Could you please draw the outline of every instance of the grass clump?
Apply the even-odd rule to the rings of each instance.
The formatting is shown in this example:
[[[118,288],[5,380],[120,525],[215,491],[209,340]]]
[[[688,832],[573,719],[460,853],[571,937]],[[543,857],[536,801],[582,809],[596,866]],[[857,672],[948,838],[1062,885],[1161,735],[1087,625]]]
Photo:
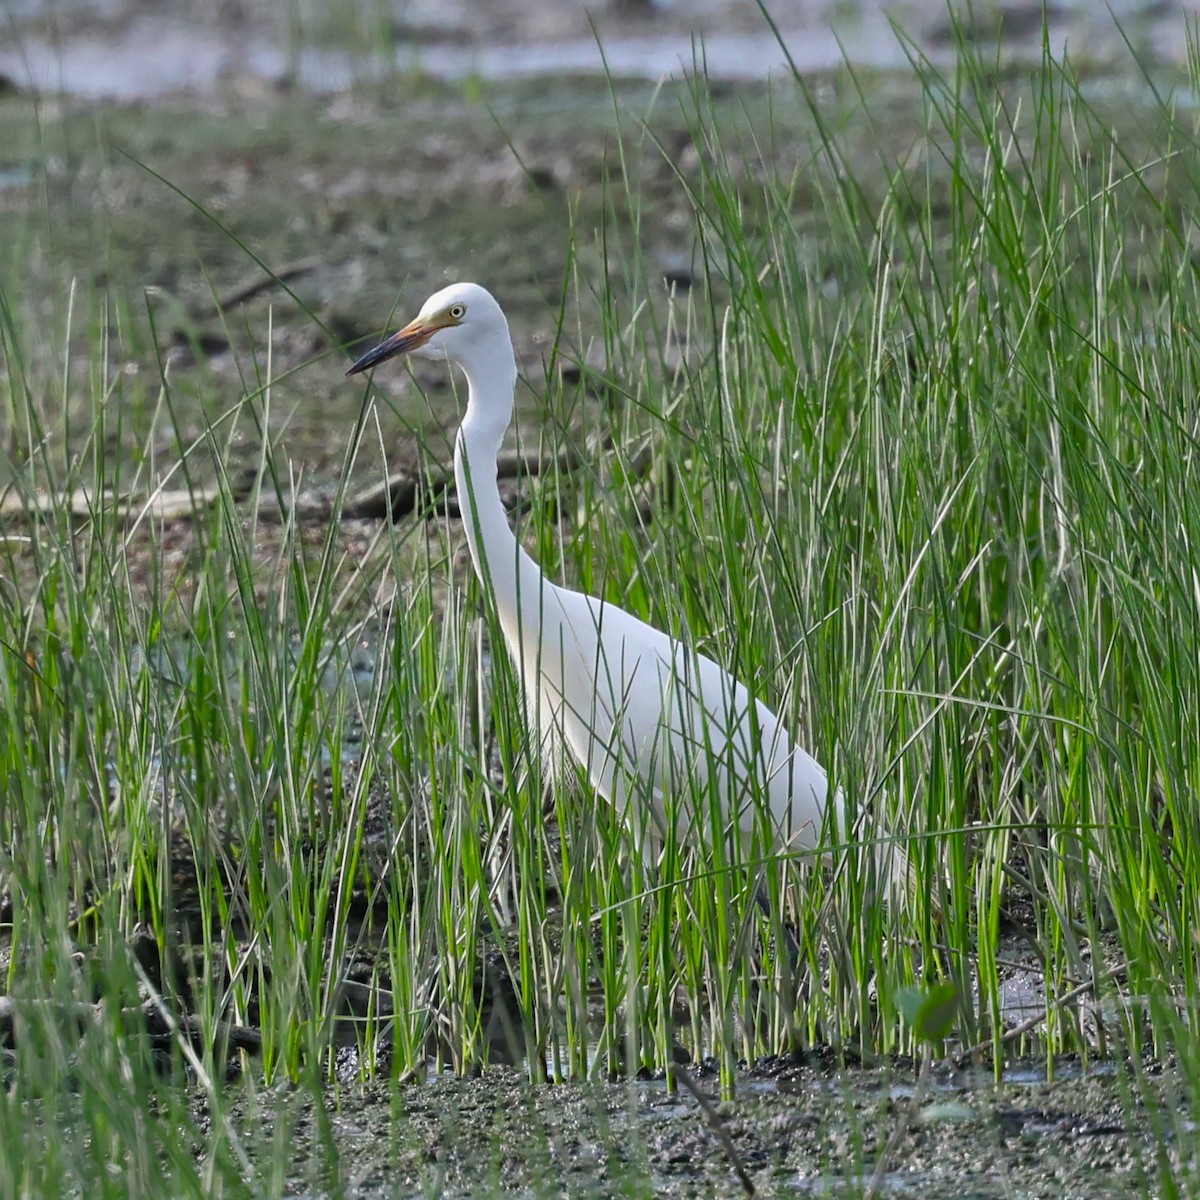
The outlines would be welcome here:
[[[577,225],[545,388],[551,419],[525,441],[583,438],[587,465],[539,481],[521,531],[551,572],[682,635],[748,683],[911,856],[917,900],[898,909],[878,905],[862,872],[774,856],[769,848],[667,843],[660,863],[646,863],[623,823],[569,772],[545,771],[477,584],[461,570],[459,526],[424,495],[417,516],[369,533],[304,522],[271,419],[290,377],[266,359],[245,364],[243,397],[216,415],[180,419],[171,371],[160,371],[156,395],[108,367],[122,343],[89,295],[87,376],[50,365],[79,330],[76,312],[43,344],[12,280],[0,286],[8,470],[22,516],[5,527],[0,595],[0,854],[9,1017],[0,1176],[18,1194],[37,1176],[66,1192],[99,1177],[121,1195],[286,1185],[279,1149],[250,1144],[232,1114],[229,1047],[249,1028],[258,1042],[237,1103],[276,1083],[417,1074],[511,1058],[536,1079],[631,1074],[712,1057],[728,1091],[740,1062],[822,1041],[870,1055],[915,1052],[913,986],[959,997],[938,1050],[1082,1056],[1176,1055],[1184,1080],[1199,1076],[1196,938],[1200,663],[1195,652],[1197,288],[1190,249],[1196,168],[1192,119],[1150,89],[1137,122],[1092,101],[1068,62],[1002,80],[969,49],[944,72],[911,51],[920,120],[901,153],[876,125],[882,81],[842,73],[836,96],[800,77],[725,104],[697,77],[633,114],[614,92],[614,139],[597,231]],[[662,163],[695,238],[689,288],[664,289],[646,240],[662,196]],[[382,440],[368,408],[345,437],[334,517],[358,457]],[[260,448],[249,492],[235,497],[230,448],[250,429]],[[1035,980],[1036,1020],[1016,1023],[1004,991],[1017,971]],[[324,1105],[312,1113],[314,1154],[332,1171],[338,1153]],[[163,474],[189,498],[184,520],[160,515]],[[431,432],[414,458],[428,468],[445,446]],[[717,830],[708,795],[680,796]],[[553,369],[567,354],[584,360],[575,377]],[[361,639],[371,642],[370,670],[354,670]],[[187,1131],[201,1109],[209,1122],[194,1147]]]

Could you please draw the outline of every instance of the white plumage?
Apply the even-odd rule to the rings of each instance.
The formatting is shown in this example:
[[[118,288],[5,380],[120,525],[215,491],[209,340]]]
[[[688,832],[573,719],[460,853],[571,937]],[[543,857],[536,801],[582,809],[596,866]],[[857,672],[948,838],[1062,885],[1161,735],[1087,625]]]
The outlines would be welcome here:
[[[409,352],[448,361],[462,369],[468,384],[468,405],[455,442],[456,481],[473,565],[495,607],[543,744],[552,737],[583,765],[592,786],[640,830],[661,836],[665,820],[674,821],[680,835],[727,836],[736,828],[748,834],[767,815],[773,840],[779,848],[812,849],[847,837],[841,792],[830,801],[823,767],[793,741],[777,717],[716,663],[609,602],[555,585],[521,546],[510,527],[497,487],[497,454],[512,416],[517,369],[507,321],[491,293],[473,283],[458,283],[429,297],[414,321],[357,361],[349,373],[361,372],[394,355]],[[887,872],[890,876],[903,860],[898,851]],[[711,828],[694,830],[699,815]],[[725,828],[712,829],[714,812]]]

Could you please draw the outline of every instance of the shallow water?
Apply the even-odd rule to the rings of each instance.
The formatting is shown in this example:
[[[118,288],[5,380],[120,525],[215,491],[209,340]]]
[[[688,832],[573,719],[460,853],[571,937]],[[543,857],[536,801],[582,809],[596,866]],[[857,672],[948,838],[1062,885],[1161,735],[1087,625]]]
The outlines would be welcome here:
[[[399,71],[446,80],[507,80],[562,73],[655,79],[690,71],[701,53],[708,76],[717,81],[757,80],[789,71],[789,62],[806,74],[830,70],[847,61],[862,68],[895,69],[905,67],[910,52],[893,33],[892,18],[913,38],[912,49],[942,63],[953,58],[953,35],[942,0],[912,0],[888,6],[829,2],[774,5],[775,35],[753,5],[740,0],[709,0],[703,3],[664,2],[597,11],[593,30],[582,7],[540,4],[407,4],[403,19],[366,46],[342,45],[319,26],[309,32],[280,28],[267,5],[248,3],[237,21],[204,20],[171,4],[153,5],[143,0],[113,0],[101,5],[66,5],[50,0],[23,0],[7,8],[16,35],[0,45],[0,73],[21,89],[131,102],[182,91],[207,92],[250,80],[273,86],[287,84],[325,95]],[[1182,63],[1187,49],[1181,34],[1184,6],[1176,1],[1123,0],[1101,5],[1078,2],[1050,5],[1048,35],[1056,54],[1068,50],[1076,59],[1101,64],[1127,52],[1114,16],[1131,42],[1151,62]],[[1041,53],[1042,27],[1039,4],[977,5],[967,35],[996,44],[1004,58],[1034,61]]]

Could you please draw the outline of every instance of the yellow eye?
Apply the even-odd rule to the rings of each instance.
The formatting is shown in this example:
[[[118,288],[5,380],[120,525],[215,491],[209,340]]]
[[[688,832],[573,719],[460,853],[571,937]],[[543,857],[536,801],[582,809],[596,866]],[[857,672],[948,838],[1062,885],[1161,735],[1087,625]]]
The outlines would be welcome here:
[[[461,303],[456,303],[447,310],[448,316],[457,321],[462,319],[465,315],[466,311],[466,306]]]

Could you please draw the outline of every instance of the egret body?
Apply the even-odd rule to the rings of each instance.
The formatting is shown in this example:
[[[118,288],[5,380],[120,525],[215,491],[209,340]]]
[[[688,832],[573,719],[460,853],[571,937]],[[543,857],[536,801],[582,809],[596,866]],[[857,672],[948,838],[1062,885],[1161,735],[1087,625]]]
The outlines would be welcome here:
[[[719,664],[609,602],[555,585],[521,546],[510,527],[497,485],[497,454],[513,413],[517,367],[507,321],[493,295],[474,283],[458,283],[431,295],[413,321],[354,363],[350,375],[405,353],[448,361],[464,372],[469,398],[455,444],[455,479],[473,566],[494,606],[543,745],[553,739],[582,765],[592,785],[640,831],[655,839],[673,823],[680,836],[749,833],[766,818],[770,837],[779,848],[810,850],[846,837],[841,792],[830,797],[825,771],[789,734],[777,717]],[[695,831],[697,813],[710,828]],[[713,813],[724,827],[713,829]]]

